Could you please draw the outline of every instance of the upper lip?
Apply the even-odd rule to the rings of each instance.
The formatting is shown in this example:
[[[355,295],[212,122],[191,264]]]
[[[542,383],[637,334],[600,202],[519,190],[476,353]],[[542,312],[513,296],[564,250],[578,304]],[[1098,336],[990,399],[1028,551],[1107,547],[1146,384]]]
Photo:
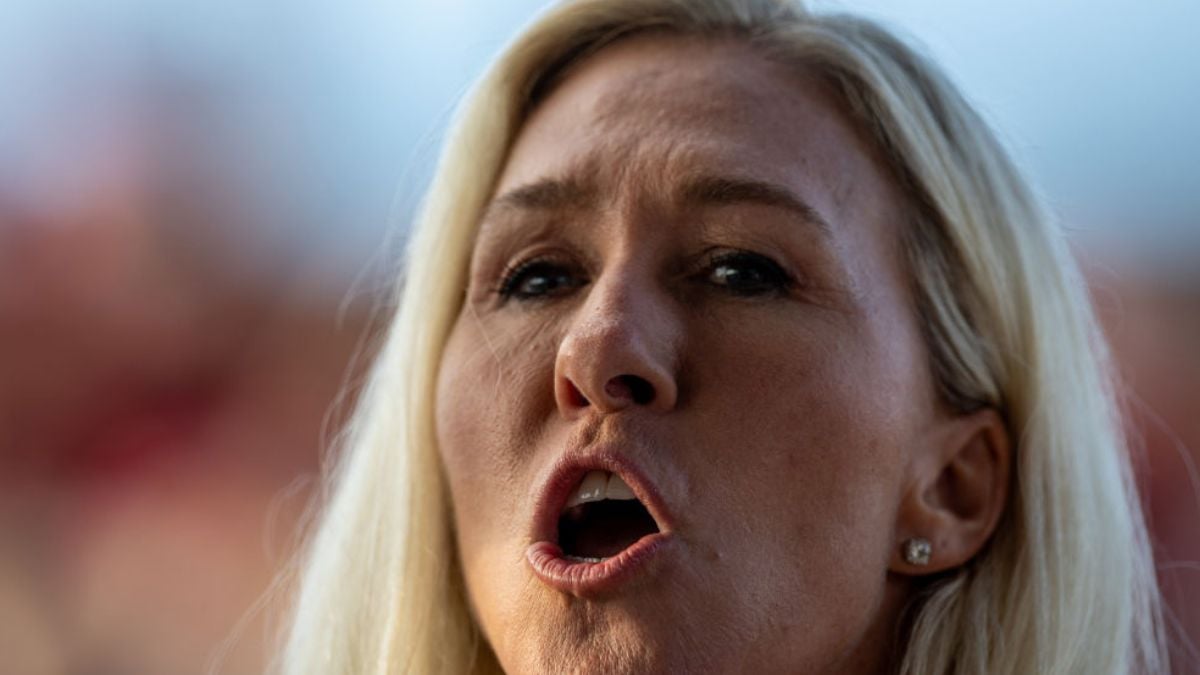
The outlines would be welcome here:
[[[672,528],[673,519],[657,487],[638,464],[627,454],[612,446],[599,446],[566,453],[558,458],[550,475],[543,485],[538,497],[533,524],[533,541],[548,541],[558,544],[558,524],[559,518],[569,498],[589,471],[606,471],[620,476],[656,522],[660,532],[669,532]]]

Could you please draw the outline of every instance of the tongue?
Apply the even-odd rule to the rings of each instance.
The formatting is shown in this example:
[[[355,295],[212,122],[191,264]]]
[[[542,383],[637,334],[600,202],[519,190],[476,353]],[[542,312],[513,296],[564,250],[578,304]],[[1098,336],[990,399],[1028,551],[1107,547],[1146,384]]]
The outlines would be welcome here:
[[[655,522],[643,505],[638,500],[605,500],[578,505],[566,510],[559,519],[559,544],[565,555],[583,558],[607,558],[619,553],[645,535],[659,531]]]

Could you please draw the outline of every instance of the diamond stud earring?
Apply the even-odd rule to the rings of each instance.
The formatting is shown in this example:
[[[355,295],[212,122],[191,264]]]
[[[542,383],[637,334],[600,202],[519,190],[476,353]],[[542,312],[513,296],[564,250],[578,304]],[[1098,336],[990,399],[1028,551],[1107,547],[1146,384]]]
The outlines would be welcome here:
[[[905,541],[903,545],[903,556],[905,561],[910,564],[916,566],[924,566],[929,564],[932,552],[932,545],[930,541],[924,538],[918,537],[914,537]]]

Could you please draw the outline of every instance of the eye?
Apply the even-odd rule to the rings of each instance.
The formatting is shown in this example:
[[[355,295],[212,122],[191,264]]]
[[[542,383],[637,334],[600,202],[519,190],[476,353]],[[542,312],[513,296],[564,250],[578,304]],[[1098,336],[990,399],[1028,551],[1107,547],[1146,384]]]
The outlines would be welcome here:
[[[557,296],[583,285],[586,281],[582,276],[568,266],[552,260],[542,259],[534,259],[520,263],[505,273],[497,293],[501,298],[528,301],[543,299]]]
[[[793,284],[793,279],[781,266],[766,256],[746,251],[734,251],[715,254],[710,258],[705,272],[708,282],[723,288],[736,296],[754,296],[783,292]]]

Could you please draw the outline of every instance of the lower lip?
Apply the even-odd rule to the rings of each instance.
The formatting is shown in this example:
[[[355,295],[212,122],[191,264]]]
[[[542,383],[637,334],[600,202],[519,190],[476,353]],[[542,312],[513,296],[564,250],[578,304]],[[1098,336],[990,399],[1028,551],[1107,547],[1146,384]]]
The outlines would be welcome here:
[[[535,543],[526,551],[526,557],[535,574],[546,584],[562,592],[582,598],[592,598],[611,593],[639,577],[648,576],[671,548],[675,538],[669,533],[660,532],[644,536],[619,553],[596,564],[567,559],[557,544],[545,541]]]

